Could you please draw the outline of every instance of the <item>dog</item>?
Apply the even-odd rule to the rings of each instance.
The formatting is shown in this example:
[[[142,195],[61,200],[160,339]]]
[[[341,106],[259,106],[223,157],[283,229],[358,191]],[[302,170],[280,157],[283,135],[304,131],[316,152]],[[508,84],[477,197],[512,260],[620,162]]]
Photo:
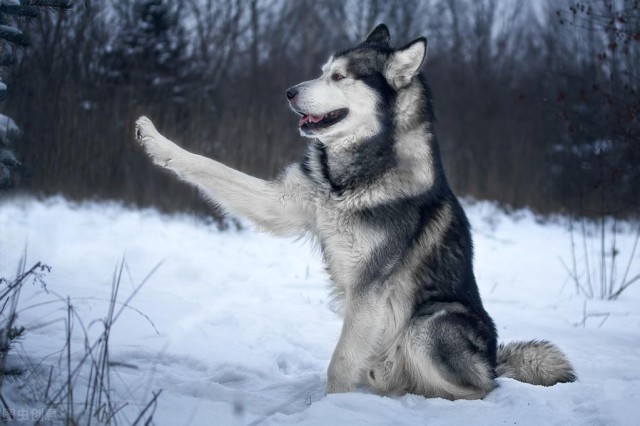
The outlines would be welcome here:
[[[135,137],[154,163],[173,172],[177,177],[199,188],[204,195],[229,213],[245,217],[262,230],[281,236],[309,236],[318,243],[333,286],[333,296],[340,302],[344,316],[343,328],[328,367],[326,393],[343,393],[364,385],[380,395],[401,395],[407,393],[450,399],[481,399],[496,386],[496,377],[508,377],[532,384],[547,386],[576,379],[572,365],[558,348],[544,340],[497,345],[496,327],[482,304],[472,265],[473,249],[469,223],[460,204],[450,188],[444,172],[434,128],[435,121],[431,91],[420,71],[426,55],[427,41],[421,37],[400,48],[391,47],[389,29],[382,23],[358,46],[332,55],[322,67],[322,76],[290,87],[285,93],[291,109],[300,116],[299,132],[311,140],[301,162],[288,166],[280,177],[272,182],[254,178],[207,158],[189,153],[161,135],[145,116],[136,121]]]

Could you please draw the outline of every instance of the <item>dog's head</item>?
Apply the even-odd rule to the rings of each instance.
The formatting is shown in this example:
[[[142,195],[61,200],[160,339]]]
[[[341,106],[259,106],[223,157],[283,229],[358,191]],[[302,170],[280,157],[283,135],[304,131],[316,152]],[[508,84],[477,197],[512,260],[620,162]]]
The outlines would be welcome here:
[[[410,85],[413,79],[418,73],[426,55],[426,38],[419,38],[399,49],[395,49],[390,46],[390,35],[387,27],[382,23],[374,29],[364,42],[354,48],[333,55],[322,68],[322,75],[316,79],[304,82],[290,88],[286,92],[291,109],[300,115],[299,128],[303,136],[317,138],[326,143],[338,139],[359,139],[368,137],[379,133],[383,126],[382,118],[391,106],[398,93]]]

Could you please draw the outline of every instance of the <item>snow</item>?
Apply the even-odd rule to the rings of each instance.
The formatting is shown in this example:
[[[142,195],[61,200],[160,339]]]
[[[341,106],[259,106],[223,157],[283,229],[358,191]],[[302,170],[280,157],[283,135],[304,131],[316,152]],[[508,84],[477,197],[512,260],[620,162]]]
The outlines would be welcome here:
[[[86,323],[105,316],[114,268],[124,256],[128,265],[121,287],[120,300],[124,300],[158,262],[164,262],[131,302],[133,309],[125,309],[112,331],[111,360],[117,362],[111,382],[121,399],[130,403],[121,413],[131,421],[156,389],[163,389],[154,418],[158,425],[261,424],[350,425],[481,424],[636,425],[640,393],[640,285],[631,288],[616,301],[587,300],[576,292],[559,259],[570,259],[570,238],[563,218],[542,222],[527,210],[507,215],[488,202],[464,203],[474,231],[476,273],[485,305],[497,324],[501,340],[545,338],[560,346],[575,365],[580,381],[546,388],[528,385],[508,379],[498,379],[499,387],[481,401],[449,401],[416,396],[380,397],[363,390],[347,394],[324,396],[325,372],[341,328],[341,318],[330,309],[327,282],[319,257],[304,240],[279,239],[247,230],[219,231],[215,225],[188,215],[162,215],[153,210],[132,210],[113,203],[73,204],[57,197],[40,201],[28,198],[0,199],[0,276],[11,277],[26,245],[30,265],[38,260],[54,267],[46,279],[48,294],[36,284],[23,287],[18,323],[27,327],[26,337],[15,348],[22,358],[47,365],[56,363],[63,345],[65,308],[61,302],[41,303],[68,297]],[[629,254],[634,235],[628,230],[617,236],[621,258]],[[29,406],[23,391],[8,394],[6,386],[2,392],[13,406]],[[82,336],[74,334],[73,347],[76,358],[83,354]],[[640,272],[639,253],[631,266],[634,274]]]

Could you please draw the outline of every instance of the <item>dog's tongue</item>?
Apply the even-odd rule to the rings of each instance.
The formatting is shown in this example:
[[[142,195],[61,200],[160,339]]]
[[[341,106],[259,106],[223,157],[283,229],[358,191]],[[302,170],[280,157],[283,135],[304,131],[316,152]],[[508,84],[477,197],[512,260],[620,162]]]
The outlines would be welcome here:
[[[325,117],[323,116],[319,116],[303,115],[300,120],[299,122],[299,126],[301,126],[308,122],[315,123],[319,122],[320,121]]]

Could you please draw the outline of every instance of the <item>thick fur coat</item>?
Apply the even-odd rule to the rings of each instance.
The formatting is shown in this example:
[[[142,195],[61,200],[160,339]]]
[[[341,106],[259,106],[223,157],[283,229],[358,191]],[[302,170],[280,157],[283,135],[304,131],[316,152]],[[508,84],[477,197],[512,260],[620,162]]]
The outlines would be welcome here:
[[[522,342],[498,347],[495,325],[483,306],[473,272],[473,246],[467,217],[445,178],[435,133],[431,91],[419,72],[426,54],[426,39],[420,38],[399,49],[391,48],[388,29],[381,24],[358,47],[334,54],[322,68],[321,77],[291,87],[286,93],[292,110],[300,115],[300,133],[312,139],[301,162],[288,167],[277,181],[255,179],[212,160],[185,151],[159,134],[149,119],[143,117],[136,123],[136,138],[154,162],[201,189],[204,195],[232,214],[244,216],[264,230],[280,235],[307,235],[318,242],[334,289],[333,293],[344,314],[344,326],[328,368],[327,393],[350,392],[361,383],[384,395],[411,393],[450,399],[480,399],[494,388],[497,374],[544,386],[575,380],[573,369],[562,352],[547,342]]]

